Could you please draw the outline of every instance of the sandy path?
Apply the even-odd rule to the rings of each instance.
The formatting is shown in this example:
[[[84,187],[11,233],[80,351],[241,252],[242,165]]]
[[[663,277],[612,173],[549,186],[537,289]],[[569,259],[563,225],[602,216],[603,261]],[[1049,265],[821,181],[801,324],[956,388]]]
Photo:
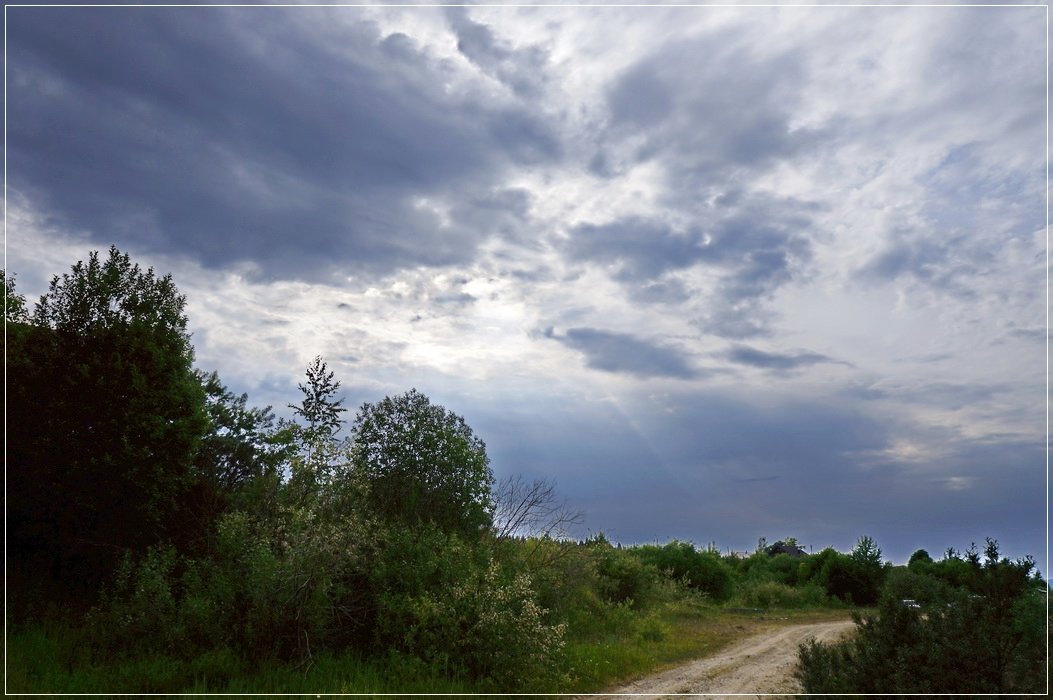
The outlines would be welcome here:
[[[792,675],[797,662],[797,650],[799,645],[812,638],[822,642],[834,641],[848,633],[855,625],[850,621],[794,625],[750,637],[712,656],[644,678],[608,692],[615,694],[634,693],[656,698],[671,694],[725,694],[736,693],[759,694],[789,694],[801,692],[801,688]]]

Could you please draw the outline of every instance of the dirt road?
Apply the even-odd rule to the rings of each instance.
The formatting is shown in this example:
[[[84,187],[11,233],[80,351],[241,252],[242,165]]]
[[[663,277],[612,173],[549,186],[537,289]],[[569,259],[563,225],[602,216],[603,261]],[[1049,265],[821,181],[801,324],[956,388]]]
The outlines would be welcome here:
[[[797,650],[799,645],[812,638],[822,642],[835,641],[849,632],[855,626],[850,620],[789,626],[748,638],[712,656],[644,678],[622,687],[607,692],[614,694],[634,693],[656,698],[672,694],[729,694],[736,693],[759,694],[790,694],[802,691],[792,674],[797,663]]]

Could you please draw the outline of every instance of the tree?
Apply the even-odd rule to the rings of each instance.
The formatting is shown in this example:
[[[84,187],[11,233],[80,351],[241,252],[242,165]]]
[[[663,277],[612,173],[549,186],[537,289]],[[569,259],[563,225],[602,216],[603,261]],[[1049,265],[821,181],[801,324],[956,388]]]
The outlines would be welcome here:
[[[306,372],[306,382],[298,385],[303,397],[300,405],[288,404],[306,424],[288,423],[282,425],[290,430],[292,439],[300,446],[300,453],[291,460],[290,491],[294,499],[300,501],[317,495],[325,488],[347,481],[347,472],[351,467],[348,441],[337,437],[343,425],[341,414],[347,410],[342,407],[343,399],[336,399],[340,384],[319,355],[308,366]]]
[[[932,564],[933,560],[929,554],[925,549],[918,549],[909,557],[908,564],[909,567],[924,566]]]
[[[124,549],[142,549],[178,531],[193,479],[195,454],[208,428],[202,387],[192,369],[193,353],[184,312],[185,302],[169,275],[160,277],[134,263],[112,246],[105,261],[95,251],[64,275],[55,277],[35,308],[32,325],[9,337],[8,412],[9,538],[15,565],[42,568],[65,586],[90,591],[109,573]]]
[[[215,527],[220,516],[232,508],[242,506],[258,511],[266,509],[265,501],[275,493],[280,482],[280,466],[290,458],[292,449],[290,431],[276,426],[271,408],[247,407],[247,394],[235,395],[221,382],[216,372],[197,372],[205,394],[205,405],[209,426],[194,459],[195,475],[184,539],[210,549],[216,534]]]
[[[307,380],[305,384],[297,384],[304,396],[300,405],[289,404],[296,414],[307,422],[303,439],[309,443],[325,438],[335,437],[344,422],[339,415],[347,410],[342,407],[343,399],[335,399],[341,383],[335,380],[334,373],[328,370],[327,365],[320,356],[316,356],[306,369]]]
[[[5,320],[10,323],[27,323],[29,319],[28,313],[26,307],[25,297],[16,293],[14,276],[8,277],[5,270],[0,270],[0,282],[3,282],[4,294]]]
[[[444,530],[475,538],[491,526],[493,521],[492,474],[483,441],[476,437],[463,418],[430,401],[426,396],[414,389],[400,396],[386,398],[376,404],[364,403],[355,421],[354,456],[356,467],[366,474],[371,506],[383,518],[414,526],[430,523]]]
[[[828,594],[855,605],[871,605],[877,602],[881,586],[887,570],[881,559],[881,551],[874,540],[867,536],[862,536],[849,556],[830,549],[825,550],[817,556],[813,566],[818,567],[818,581]]]

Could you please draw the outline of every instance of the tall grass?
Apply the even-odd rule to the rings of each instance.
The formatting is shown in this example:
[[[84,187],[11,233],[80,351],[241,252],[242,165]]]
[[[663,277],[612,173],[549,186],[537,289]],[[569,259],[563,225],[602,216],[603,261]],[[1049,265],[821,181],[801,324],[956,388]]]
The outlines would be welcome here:
[[[92,651],[86,634],[72,625],[52,622],[32,624],[13,631],[8,638],[8,691],[18,693],[264,693],[323,694],[332,693],[401,694],[420,693],[485,694],[493,688],[445,673],[411,656],[397,654],[369,657],[358,654],[316,654],[307,665],[273,661],[262,664],[248,664],[229,648],[214,649],[189,660],[159,653],[108,659]],[[580,619],[567,638],[565,672],[547,686],[520,690],[543,692],[596,692],[693,658],[711,654],[740,639],[781,624],[845,616],[845,611],[785,610],[746,615],[708,602],[698,594],[685,594],[671,584],[663,584],[646,605],[634,607],[632,601],[595,607],[587,622]]]
[[[420,693],[474,693],[486,690],[461,679],[445,677],[411,657],[392,655],[381,658],[364,658],[355,654],[313,656],[309,663],[297,665],[277,661],[250,667],[228,648],[211,650],[189,660],[162,654],[152,654],[113,660],[97,659],[85,644],[83,635],[75,628],[50,623],[30,626],[14,632],[8,638],[7,691],[15,693],[174,693]]]

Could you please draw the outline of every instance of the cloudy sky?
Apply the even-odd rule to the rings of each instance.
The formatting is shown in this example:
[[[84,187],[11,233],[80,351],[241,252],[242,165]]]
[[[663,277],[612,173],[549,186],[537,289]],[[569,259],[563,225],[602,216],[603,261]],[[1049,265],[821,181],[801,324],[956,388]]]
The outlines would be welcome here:
[[[936,554],[993,535],[1010,555],[1035,554],[1046,572],[1045,361],[1046,7],[275,7],[7,7],[7,268],[30,299],[87,252],[114,244],[143,264],[172,273],[187,302],[198,362],[259,405],[294,403],[305,364],[320,353],[338,374],[351,407],[415,387],[461,415],[487,443],[495,474],[554,479],[570,504],[585,511],[584,529],[627,543],[681,538],[740,550],[790,535],[814,547],[846,548],[868,533],[898,562],[921,546]]]

